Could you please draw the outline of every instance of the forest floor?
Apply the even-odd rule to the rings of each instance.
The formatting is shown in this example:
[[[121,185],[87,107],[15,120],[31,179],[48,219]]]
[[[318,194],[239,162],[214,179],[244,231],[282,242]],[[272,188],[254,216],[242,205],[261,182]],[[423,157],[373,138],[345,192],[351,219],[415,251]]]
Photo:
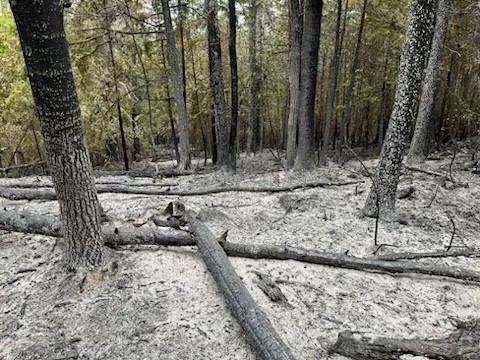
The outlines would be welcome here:
[[[109,251],[109,255],[118,260],[119,268],[115,274],[85,278],[80,274],[67,274],[61,264],[62,245],[55,238],[17,233],[0,232],[0,360],[61,359],[243,359],[256,359],[239,326],[229,312],[196,247],[170,248],[150,246],[125,247]],[[268,315],[277,331],[291,349],[297,359],[347,359],[338,355],[329,355],[328,350],[342,330],[360,331],[381,336],[407,338],[441,338],[454,329],[451,319],[469,320],[480,316],[480,286],[433,276],[407,275],[395,276],[288,261],[229,258],[255,300]],[[212,195],[180,197],[183,204],[197,212],[217,237],[228,229],[228,240],[236,243],[289,245],[357,256],[371,256],[377,248],[373,243],[375,219],[362,217],[361,211],[370,187],[370,181],[360,163],[353,159],[341,167],[335,164],[307,173],[286,172],[280,168],[270,153],[242,159],[237,176],[226,176],[210,172],[156,181],[176,184],[172,189],[200,189],[217,185],[279,186],[320,180],[341,181],[364,180],[360,185],[305,189],[275,194],[263,193],[231,192]],[[450,215],[456,225],[453,247],[476,247],[480,231],[480,177],[463,167],[470,159],[470,151],[464,146],[456,154],[451,173],[456,182],[449,182],[424,173],[404,170],[399,188],[413,186],[416,190],[410,198],[397,201],[397,210],[407,224],[379,222],[378,243],[392,245],[382,247],[378,253],[445,250],[453,232]],[[100,194],[100,200],[107,215],[117,220],[136,221],[160,213],[174,197],[119,194]],[[13,211],[27,210],[46,215],[58,215],[57,201],[15,201],[0,199],[0,207]],[[290,305],[274,303],[258,288],[256,271],[266,274],[278,284]],[[480,271],[480,260],[461,258],[420,260],[428,263],[454,265]],[[428,160],[422,168],[448,174],[452,152],[438,154],[438,160]],[[114,176],[100,179],[145,184],[153,179]],[[0,185],[24,181],[32,182],[32,178],[0,179]],[[373,172],[378,160],[370,159],[364,163]],[[403,359],[424,359],[406,355]]]

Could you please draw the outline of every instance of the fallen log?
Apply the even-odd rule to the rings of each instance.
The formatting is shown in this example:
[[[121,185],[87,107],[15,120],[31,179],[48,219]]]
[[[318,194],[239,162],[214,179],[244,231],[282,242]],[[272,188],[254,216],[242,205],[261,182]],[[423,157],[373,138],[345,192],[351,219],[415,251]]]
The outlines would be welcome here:
[[[411,171],[418,172],[419,172],[437,177],[442,177],[448,180],[453,181],[449,176],[448,174],[445,174],[428,170],[412,166],[406,165],[405,164],[404,168]]]
[[[44,161],[37,161],[35,162],[31,162],[33,163],[14,165],[0,168],[0,172],[5,173],[9,172],[9,171],[21,169],[28,168],[32,167],[45,165],[47,163]]]
[[[126,223],[119,225],[108,223],[102,224],[102,232],[105,244],[112,247],[124,245],[150,245],[173,246],[187,246],[196,244],[195,239],[186,231],[163,227],[144,225],[139,227]],[[40,215],[29,212],[18,212],[10,210],[0,209],[0,230],[37,234],[56,237],[63,237],[63,232],[62,224],[57,217]]]
[[[228,242],[224,239],[216,239],[228,255],[237,257],[287,260],[291,260],[369,272],[373,271],[395,275],[400,274],[420,274],[438,276],[468,281],[480,282],[480,273],[467,269],[398,261],[389,261],[372,258],[358,258],[341,254],[327,253],[288,246],[268,245],[245,245]],[[145,245],[176,246],[195,245],[195,240],[187,232],[166,227],[157,227],[146,225],[136,227],[131,224],[113,225],[108,223],[103,225],[105,239],[105,243],[110,246],[131,245]],[[10,231],[39,234],[58,237],[62,237],[61,223],[56,217],[35,214],[28,212],[17,212],[0,209],[0,229]]]
[[[363,271],[375,271],[394,275],[399,274],[411,274],[415,273],[427,275],[439,276],[468,281],[480,282],[480,273],[472,270],[436,265],[431,265],[420,263],[414,263],[398,261],[390,261],[378,260],[370,258],[358,258],[341,254],[329,253],[287,246],[269,245],[249,245],[232,243],[221,239],[220,244],[228,255],[240,257],[285,260],[295,260],[310,263],[330,266]]]
[[[108,186],[114,187],[119,186],[147,187],[157,188],[178,186],[178,183],[158,183],[154,182],[146,183],[137,183],[114,181],[95,181],[97,186],[102,185],[106,190]],[[12,183],[14,182],[6,183],[1,183],[0,187],[10,188],[17,189],[48,189],[53,188],[53,184],[49,181],[47,182],[43,182],[35,181],[37,182],[24,183]]]
[[[171,189],[162,190],[151,188],[137,188],[133,186],[123,186],[121,185],[111,186],[97,185],[97,193],[116,193],[161,196],[198,196],[215,194],[227,192],[251,192],[256,193],[263,192],[270,193],[287,192],[307,188],[344,186],[361,183],[364,181],[330,182],[321,182],[312,182],[292,185],[273,187],[236,186],[214,187],[208,189],[196,190],[169,190]],[[56,195],[53,189],[20,189],[0,187],[0,196],[12,200],[52,200],[56,199]]]
[[[193,171],[187,170],[183,171],[177,170],[161,170],[157,171],[153,169],[151,170],[131,170],[127,171],[119,170],[94,170],[94,176],[126,176],[134,178],[138,177],[153,178],[171,177],[186,176],[195,174],[201,171]]]
[[[276,332],[266,315],[255,302],[240,279],[217,240],[203,222],[199,220],[195,213],[187,210],[186,219],[189,224],[192,231],[197,239],[197,245],[208,268],[225,298],[228,307],[243,329],[251,346],[261,359],[270,360],[294,359],[289,349]]]
[[[386,254],[378,255],[372,258],[373,259],[383,260],[387,261],[408,260],[420,259],[429,258],[436,258],[459,257],[480,257],[480,250],[470,249],[460,249],[462,250],[444,251],[422,252],[407,252]]]
[[[349,331],[345,331],[339,334],[337,341],[330,350],[330,353],[335,353],[358,360],[400,360],[403,355],[425,356],[431,359],[448,360],[478,360],[480,352],[480,320],[475,320],[468,322],[459,322],[455,325],[458,328],[445,338],[429,340],[427,339],[403,339],[365,336],[365,334],[353,333]]]

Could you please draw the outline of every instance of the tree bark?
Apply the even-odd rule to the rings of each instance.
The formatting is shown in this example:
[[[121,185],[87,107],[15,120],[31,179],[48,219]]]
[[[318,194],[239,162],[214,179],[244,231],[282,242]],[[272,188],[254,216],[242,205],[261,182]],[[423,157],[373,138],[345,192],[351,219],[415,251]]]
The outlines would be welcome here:
[[[338,76],[340,67],[341,55],[341,36],[342,4],[342,0],[337,0],[337,14],[335,35],[333,56],[330,75],[327,98],[327,110],[323,130],[323,139],[320,151],[319,162],[321,166],[327,165],[327,161],[330,138],[330,131],[334,112],[335,98],[338,80]]]
[[[289,84],[289,112],[288,119],[287,142],[287,169],[293,169],[297,146],[298,109],[299,98],[300,72],[301,32],[301,18],[299,0],[290,0],[290,47],[288,68]]]
[[[430,359],[447,360],[473,360],[478,359],[480,348],[478,340],[480,336],[480,320],[474,320],[467,322],[457,322],[455,331],[445,338],[429,340],[425,339],[403,339],[365,336],[367,335],[345,331],[339,334],[337,341],[330,351],[330,353],[336,353],[353,358],[357,360],[401,360],[403,355],[425,356]]]
[[[400,62],[400,68],[394,106],[390,119],[385,141],[382,150],[381,159],[368,197],[363,211],[366,216],[386,216],[392,213],[395,207],[396,191],[398,184],[403,156],[415,113],[425,60],[428,52],[431,34],[434,22],[435,6],[438,0],[412,0],[410,13],[408,19],[406,35]]]
[[[229,135],[224,92],[224,86],[222,64],[221,51],[220,34],[217,22],[216,9],[216,0],[205,0],[205,8],[207,19],[208,43],[209,53],[210,82],[214,101],[215,123],[217,158],[216,165],[219,170],[229,172],[233,171],[229,153]]]
[[[337,162],[343,162],[343,146],[348,143],[348,126],[350,119],[351,105],[356,83],[356,73],[358,65],[365,23],[365,19],[368,0],[364,0],[362,10],[359,28],[357,35],[354,55],[349,76],[349,82],[345,99],[344,107],[343,107],[339,138],[337,150]]]
[[[305,0],[304,19],[304,27],[302,39],[301,60],[299,112],[298,118],[299,124],[298,147],[295,162],[295,168],[298,170],[312,170],[315,166],[315,158],[314,121],[317,73],[318,57],[319,48],[323,1],[321,0]]]
[[[39,2],[33,2],[26,0],[12,0],[10,4],[15,18],[35,104],[45,142],[47,157],[60,207],[66,245],[65,256],[67,267],[72,270],[81,265],[98,266],[104,264],[104,254],[103,241],[100,230],[100,208],[94,183],[93,172],[89,157],[82,126],[79,107],[64,28],[63,13],[63,0],[43,0]]]
[[[169,5],[168,0],[162,0],[162,4],[165,26],[165,30],[168,50],[171,68],[171,74],[178,117],[179,137],[179,152],[180,160],[177,167],[181,170],[186,170],[190,168],[190,152],[189,147],[187,115],[186,108],[186,104],[184,96],[184,92],[180,70],[178,63],[177,54]]]
[[[248,105],[247,128],[246,151],[247,155],[257,152],[259,149],[260,144],[258,143],[260,127],[260,88],[258,63],[257,58],[257,21],[258,5],[257,0],[250,0],[249,7],[249,12],[248,25],[249,29],[248,42]]]
[[[228,0],[229,30],[229,53],[230,61],[231,83],[231,100],[232,104],[231,113],[231,121],[230,132],[229,147],[230,159],[233,171],[236,170],[237,139],[238,117],[238,109],[239,105],[238,92],[238,70],[237,61],[236,38],[236,33],[237,19],[235,5],[235,0]]]
[[[443,44],[446,37],[448,24],[448,14],[453,0],[438,0],[438,4],[436,20],[432,43],[430,51],[420,103],[414,134],[407,157],[407,163],[411,164],[416,164],[424,162],[427,154],[428,146],[428,132],[431,128],[431,119],[433,114],[435,97],[437,90],[437,80]]]
[[[126,223],[117,224],[105,223],[101,227],[101,232],[106,245],[111,246],[134,245],[180,246],[189,246],[197,244],[195,240],[187,231],[173,229],[168,227],[161,227],[149,225],[136,226]],[[60,237],[64,236],[63,225],[56,217],[41,215],[28,212],[16,212],[16,211],[0,209],[0,229],[7,231],[38,234],[47,236]]]
[[[256,303],[237,274],[217,240],[206,226],[197,217],[195,213],[187,211],[186,218],[197,240],[197,245],[200,251],[208,269],[215,280],[226,301],[228,307],[232,314],[237,320],[246,334],[248,340],[254,351],[258,354],[260,359],[269,360],[282,360],[295,359],[289,349],[276,332],[266,315]]]

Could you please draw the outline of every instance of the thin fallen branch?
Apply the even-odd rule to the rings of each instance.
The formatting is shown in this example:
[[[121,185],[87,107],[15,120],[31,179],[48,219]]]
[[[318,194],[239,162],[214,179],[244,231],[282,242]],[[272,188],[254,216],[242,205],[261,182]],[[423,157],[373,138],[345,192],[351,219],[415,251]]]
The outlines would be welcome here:
[[[193,171],[165,170],[161,170],[157,171],[153,170],[132,170],[128,171],[116,170],[95,170],[94,173],[95,176],[127,176],[135,178],[135,177],[158,178],[167,177],[171,177],[186,176],[196,174],[202,171]]]
[[[186,246],[195,244],[195,240],[188,232],[181,230],[177,230],[170,228],[145,225],[138,227],[128,223],[123,223],[119,225],[108,223],[102,225],[102,233],[104,238],[105,244],[109,246],[136,245]],[[11,210],[0,209],[0,229],[8,231],[37,234],[56,237],[63,237],[63,230],[61,222],[55,217],[36,214],[29,212],[18,212]]]
[[[122,182],[118,181],[95,181],[96,185],[103,185],[106,190],[108,186],[114,187],[119,186],[147,187],[157,188],[178,186],[178,183],[155,183],[157,182],[143,183]],[[1,183],[0,187],[3,187],[19,189],[44,189],[53,188],[53,184],[49,181],[50,182],[39,181],[27,183],[23,182],[15,182]]]
[[[256,193],[263,192],[270,193],[287,192],[299,189],[345,186],[359,183],[363,181],[331,182],[312,182],[300,184],[275,187],[233,186],[219,187],[213,187],[208,189],[194,190],[169,190],[171,189],[162,190],[151,188],[137,188],[134,186],[128,186],[118,185],[114,186],[106,185],[97,185],[97,193],[112,193],[133,194],[144,195],[167,196],[198,196],[215,194],[227,192],[251,192]],[[56,195],[53,189],[20,189],[0,187],[0,196],[12,200],[56,200]]]
[[[360,258],[339,254],[321,252],[288,246],[268,245],[248,245],[232,243],[224,240],[219,242],[229,256],[285,260],[295,260],[310,263],[330,266],[363,271],[375,271],[394,275],[399,274],[411,274],[415,273],[420,274],[438,276],[468,281],[480,282],[480,273],[472,270],[435,265],[431,265],[420,263],[416,263],[378,260],[373,258]]]
[[[31,167],[40,166],[46,164],[46,162],[44,161],[37,161],[32,163],[16,165],[0,168],[0,172],[5,173],[10,172],[8,171],[22,169]]]
[[[428,170],[419,168],[413,166],[407,165],[405,165],[404,168],[411,171],[419,172],[434,176],[438,177],[442,177],[451,181],[453,181],[453,179],[452,179],[446,174],[441,173]]]
[[[374,337],[359,333],[353,333],[349,331],[345,331],[339,334],[338,339],[330,351],[330,353],[337,353],[358,360],[400,360],[403,355],[425,356],[431,359],[446,360],[475,360],[479,359],[480,347],[479,341],[480,335],[480,320],[475,320],[468,322],[456,322],[457,329],[448,336],[440,339],[402,339],[394,338]]]
[[[226,301],[228,307],[243,329],[251,346],[261,359],[268,360],[285,360],[294,359],[289,349],[276,332],[265,314],[256,303],[235,271],[223,249],[219,244],[217,240],[203,222],[200,221],[195,213],[187,210],[186,219],[197,239],[197,245],[208,268],[216,282]]]
[[[459,257],[480,257],[480,251],[473,249],[461,249],[463,250],[445,251],[421,252],[407,252],[397,253],[378,255],[373,258],[375,259],[389,261],[405,260],[409,260],[429,258],[436,258]]]
[[[452,216],[451,215],[447,213],[447,217],[448,217],[452,225],[452,232],[448,247],[447,247],[446,251],[448,252],[451,248],[453,244],[454,237],[456,232],[456,226]]]

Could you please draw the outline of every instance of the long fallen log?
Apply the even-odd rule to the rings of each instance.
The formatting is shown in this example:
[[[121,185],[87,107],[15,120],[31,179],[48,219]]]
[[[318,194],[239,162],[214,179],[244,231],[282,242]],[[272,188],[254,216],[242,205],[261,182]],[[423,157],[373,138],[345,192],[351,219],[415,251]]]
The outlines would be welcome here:
[[[478,360],[480,357],[480,321],[476,320],[468,322],[456,324],[457,329],[445,338],[429,340],[427,339],[403,339],[365,336],[365,334],[353,333],[349,331],[345,331],[339,334],[337,341],[331,349],[329,353],[335,353],[353,358],[357,360],[400,360],[403,355],[425,356],[431,359],[448,360]]]
[[[407,252],[386,254],[378,255],[371,258],[374,259],[390,261],[405,260],[409,260],[429,258],[436,258],[459,257],[480,257],[480,250],[472,249],[463,249],[459,250],[443,251],[421,252]]]
[[[188,232],[171,228],[145,225],[139,227],[126,223],[119,225],[108,223],[102,224],[102,232],[106,246],[135,245],[151,245],[174,246],[187,246],[196,244],[195,240]],[[56,217],[40,215],[29,212],[17,212],[10,210],[0,209],[0,230],[37,234],[56,237],[63,237],[63,230],[61,222]]]
[[[341,254],[327,253],[288,246],[268,245],[247,245],[232,243],[220,238],[219,242],[228,256],[284,260],[294,260],[303,262],[369,272],[373,271],[390,274],[420,274],[438,276],[468,281],[480,282],[480,273],[472,270],[419,263],[413,263],[402,261],[393,261],[379,260],[372,258],[358,258]],[[148,245],[173,246],[196,245],[195,240],[187,232],[170,228],[145,225],[138,227],[130,224],[114,225],[107,223],[102,226],[106,244],[110,246],[131,245]],[[40,215],[29,212],[17,212],[0,209],[0,229],[10,231],[39,234],[58,237],[62,237],[61,223],[56,217]]]
[[[265,314],[256,303],[236,273],[227,256],[217,240],[203,222],[201,222],[193,212],[188,211],[186,215],[186,219],[189,223],[192,231],[197,239],[197,245],[208,268],[225,298],[228,307],[243,329],[251,346],[261,359],[268,360],[283,360],[294,359],[289,349],[276,332]]]
[[[171,190],[169,189],[163,190],[152,188],[137,188],[133,186],[127,186],[117,185],[113,186],[97,185],[97,193],[114,193],[161,196],[195,196],[208,195],[229,192],[250,192],[257,193],[262,192],[271,193],[286,192],[308,188],[344,186],[361,183],[364,181],[330,182],[319,181],[285,186],[269,187],[241,186],[235,186],[215,187],[198,190]],[[19,189],[7,187],[0,187],[0,196],[12,200],[56,200],[56,195],[54,189]]]
[[[286,260],[295,260],[310,263],[363,271],[375,271],[392,274],[411,274],[415,273],[429,275],[439,276],[469,281],[480,282],[480,273],[472,270],[436,265],[431,265],[420,263],[413,263],[401,261],[390,261],[378,260],[370,258],[359,258],[341,254],[329,253],[287,246],[269,245],[249,245],[232,243],[221,239],[220,244],[228,255],[240,257]]]

